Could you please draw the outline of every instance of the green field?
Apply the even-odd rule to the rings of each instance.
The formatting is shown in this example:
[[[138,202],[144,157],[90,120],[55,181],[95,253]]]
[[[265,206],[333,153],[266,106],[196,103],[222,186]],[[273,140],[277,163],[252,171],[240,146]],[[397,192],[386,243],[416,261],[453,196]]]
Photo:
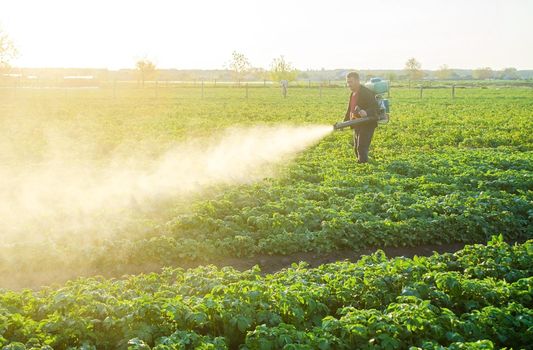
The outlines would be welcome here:
[[[65,276],[100,274],[119,276],[135,267],[155,268],[210,264],[224,259],[312,252],[320,254],[338,250],[359,250],[455,243],[485,243],[495,234],[507,241],[523,241],[533,238],[533,90],[529,87],[486,86],[457,89],[453,100],[448,89],[426,89],[421,100],[417,89],[398,88],[391,90],[391,123],[376,129],[368,165],[357,165],[351,148],[349,131],[332,133],[293,158],[263,170],[269,175],[248,183],[214,184],[186,196],[163,196],[126,208],[110,218],[99,212],[90,218],[100,223],[80,232],[72,222],[85,219],[81,215],[72,219],[58,214],[54,224],[65,222],[64,227],[40,225],[38,220],[16,229],[4,218],[1,228],[13,234],[2,237],[0,261],[0,288],[35,287],[35,281],[63,281]],[[111,348],[132,346],[140,349],[159,344],[159,349],[235,348],[244,343],[247,349],[341,349],[362,348],[407,349],[411,345],[426,349],[511,347],[526,348],[532,338],[531,242],[514,247],[494,241],[491,247],[469,247],[462,253],[425,258],[386,260],[378,254],[356,264],[341,263],[310,269],[299,267],[263,277],[255,270],[244,272],[203,268],[187,271],[168,269],[160,273],[121,280],[87,279],[35,292],[1,292],[0,297],[0,345],[22,341],[28,348],[49,345],[55,348]],[[292,88],[285,100],[276,88],[262,87],[245,88],[205,87],[203,99],[199,87],[160,86],[141,89],[127,87],[92,89],[0,89],[0,160],[14,184],[25,184],[16,178],[18,168],[29,173],[47,163],[51,169],[77,163],[103,169],[119,158],[122,167],[152,162],[176,145],[192,141],[199,149],[212,145],[228,127],[330,125],[343,117],[349,92],[343,88]],[[6,185],[0,193],[17,198]]]
[[[3,349],[192,349],[449,349],[492,349],[497,348],[526,349],[531,345],[533,321],[532,303],[533,241],[512,247],[499,238],[487,245],[469,246],[459,253],[424,257],[387,259],[382,252],[367,256],[356,263],[340,262],[311,269],[301,264],[275,274],[262,276],[258,268],[240,273],[230,268],[201,267],[190,270],[168,268],[159,274],[133,276],[120,280],[106,280],[101,278],[79,279],[57,289],[48,288],[37,292],[27,291],[21,293],[7,292],[0,294],[0,345],[8,344]]]

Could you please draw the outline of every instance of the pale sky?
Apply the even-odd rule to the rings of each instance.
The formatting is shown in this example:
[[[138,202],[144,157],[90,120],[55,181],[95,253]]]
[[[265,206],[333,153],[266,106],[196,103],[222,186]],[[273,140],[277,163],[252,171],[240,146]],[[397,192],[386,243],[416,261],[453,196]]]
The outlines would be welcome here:
[[[273,58],[282,55],[298,69],[343,68],[366,69],[402,69],[408,58],[415,57],[425,69],[438,69],[443,63],[452,68],[475,68],[487,66],[497,70],[507,67],[533,70],[533,0],[363,0],[294,1],[286,0],[255,1],[251,0],[198,0],[192,1],[148,0],[0,0],[0,26],[11,38],[21,54],[11,65],[21,67],[60,67],[133,68],[137,59],[148,58],[160,68],[197,69],[223,69],[234,50],[243,53],[254,67],[269,68]]]

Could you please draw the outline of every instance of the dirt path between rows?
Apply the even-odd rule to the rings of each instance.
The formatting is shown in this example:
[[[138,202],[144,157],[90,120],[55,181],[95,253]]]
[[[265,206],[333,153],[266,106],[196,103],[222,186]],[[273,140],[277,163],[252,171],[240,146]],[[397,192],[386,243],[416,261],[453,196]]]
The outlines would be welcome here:
[[[347,260],[356,262],[362,255],[368,255],[381,248],[385,253],[387,257],[411,257],[415,255],[422,256],[428,256],[436,252],[441,253],[454,252],[463,248],[466,243],[453,243],[442,245],[423,245],[416,247],[393,247],[366,249],[357,251],[349,250],[340,250],[322,254],[308,252],[304,252],[287,255],[259,255],[249,258],[227,258],[214,262],[208,263],[220,267],[230,266],[238,270],[243,271],[258,265],[263,273],[273,273],[303,261],[308,263],[310,267],[314,267],[331,262]],[[0,288],[12,290],[31,289],[40,289],[44,286],[59,287],[68,280],[99,275],[108,278],[121,278],[125,275],[130,275],[143,273],[160,272],[162,265],[146,264],[126,267],[117,272],[112,272],[93,270],[63,270],[30,273],[14,272],[8,276],[0,276]],[[174,267],[191,268],[207,264],[201,263],[188,262]]]
[[[273,273],[285,268],[289,267],[294,263],[305,261],[312,267],[316,267],[323,264],[346,260],[355,262],[363,255],[369,255],[380,249],[384,251],[387,257],[399,257],[401,256],[410,258],[416,255],[421,256],[430,256],[435,252],[442,253],[458,251],[464,247],[466,243],[454,243],[443,245],[424,245],[416,247],[393,247],[368,249],[356,251],[350,250],[340,250],[324,254],[310,253],[303,252],[285,256],[281,255],[262,255],[251,258],[235,259],[228,259],[214,265],[221,266],[231,266],[239,270],[246,270],[258,264],[262,272],[267,273]]]

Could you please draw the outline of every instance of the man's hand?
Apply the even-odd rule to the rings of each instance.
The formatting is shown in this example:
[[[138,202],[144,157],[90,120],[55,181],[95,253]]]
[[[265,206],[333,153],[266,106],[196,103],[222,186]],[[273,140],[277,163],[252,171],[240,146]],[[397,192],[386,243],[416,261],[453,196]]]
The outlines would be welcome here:
[[[357,119],[363,117],[367,117],[367,112],[365,110],[359,109],[358,110],[350,114],[350,119],[352,120]]]

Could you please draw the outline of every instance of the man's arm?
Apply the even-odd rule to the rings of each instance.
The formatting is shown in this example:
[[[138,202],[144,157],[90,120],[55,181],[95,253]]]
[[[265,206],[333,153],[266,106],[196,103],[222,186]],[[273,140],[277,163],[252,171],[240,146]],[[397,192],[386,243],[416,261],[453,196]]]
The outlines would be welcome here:
[[[349,105],[348,105],[346,113],[343,121],[347,121],[350,120],[350,114]]]
[[[350,120],[350,105],[351,93],[350,95],[350,99],[349,97],[347,108],[343,122],[344,121],[346,121]]]

